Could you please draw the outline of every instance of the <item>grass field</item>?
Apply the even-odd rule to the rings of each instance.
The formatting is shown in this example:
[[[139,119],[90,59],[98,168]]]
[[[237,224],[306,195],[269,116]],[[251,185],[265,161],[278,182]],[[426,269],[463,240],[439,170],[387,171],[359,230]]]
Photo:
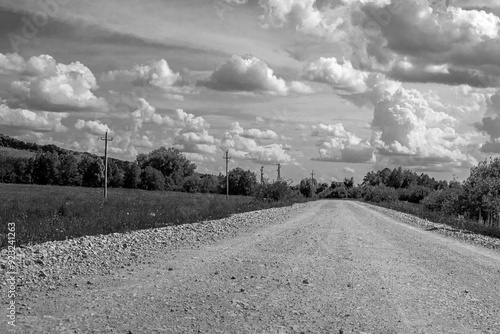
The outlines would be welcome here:
[[[293,203],[266,203],[256,200],[251,197],[231,196],[227,201],[224,195],[206,194],[192,194],[176,192],[159,192],[124,189],[108,189],[108,200],[104,202],[102,196],[102,189],[93,188],[8,184],[0,184],[0,222],[2,229],[0,236],[0,248],[6,247],[7,223],[15,223],[16,231],[16,245],[20,245],[55,240],[62,240],[87,235],[105,234],[173,225],[186,224],[207,220],[224,218],[236,213],[288,205]]]

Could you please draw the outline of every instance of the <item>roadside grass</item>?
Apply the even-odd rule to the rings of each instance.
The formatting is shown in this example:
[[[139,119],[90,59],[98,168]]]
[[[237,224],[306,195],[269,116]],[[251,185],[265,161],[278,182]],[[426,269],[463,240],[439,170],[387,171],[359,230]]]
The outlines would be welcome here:
[[[377,203],[371,202],[367,202],[369,203],[390,209],[414,215],[420,218],[426,219],[434,223],[444,224],[455,228],[469,231],[474,233],[497,238],[500,238],[500,228],[495,226],[490,226],[479,223],[476,221],[466,219],[462,217],[451,216],[440,212],[433,212],[426,209],[420,204],[418,204],[400,201],[392,201],[390,202],[381,202]]]
[[[102,189],[94,188],[8,184],[0,184],[0,248],[7,247],[7,223],[15,223],[15,240],[17,246],[56,240],[63,240],[88,235],[108,234],[112,233],[193,223],[206,220],[221,219],[237,213],[291,205],[298,200],[282,202],[266,202],[243,196],[230,196],[228,201],[224,195],[212,194],[192,194],[177,192],[160,192],[117,188],[108,190],[108,199],[103,202]]]

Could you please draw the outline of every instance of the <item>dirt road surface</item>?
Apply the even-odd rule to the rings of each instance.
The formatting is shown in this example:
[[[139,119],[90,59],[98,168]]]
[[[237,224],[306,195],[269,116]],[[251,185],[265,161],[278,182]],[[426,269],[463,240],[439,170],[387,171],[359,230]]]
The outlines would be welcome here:
[[[362,203],[342,201],[316,201],[297,208],[291,219],[242,233],[213,244],[203,245],[189,245],[155,257],[151,263],[118,270],[111,275],[85,277],[73,284],[40,296],[30,306],[32,315],[19,317],[16,331],[22,333],[309,333],[500,333],[500,252],[468,244],[401,223],[371,209]]]

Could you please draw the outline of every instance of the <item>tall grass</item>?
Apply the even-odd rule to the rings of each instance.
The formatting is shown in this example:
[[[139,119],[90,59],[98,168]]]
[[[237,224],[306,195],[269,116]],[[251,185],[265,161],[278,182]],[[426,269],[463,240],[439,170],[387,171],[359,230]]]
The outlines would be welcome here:
[[[430,221],[436,223],[444,224],[454,228],[466,230],[475,233],[496,238],[500,238],[500,230],[498,227],[485,225],[473,220],[467,219],[460,217],[445,214],[441,212],[435,212],[427,210],[422,204],[418,204],[400,201],[389,201],[391,202],[370,203],[372,204],[413,215]]]
[[[14,222],[16,227],[16,245],[73,238],[88,235],[105,234],[191,223],[227,217],[231,214],[293,204],[290,202],[263,203],[250,197],[232,196],[227,201],[223,195],[205,194],[191,194],[175,192],[158,192],[122,189],[109,189],[108,199],[103,202],[101,190],[91,188],[0,184],[0,249],[6,246],[7,223]]]

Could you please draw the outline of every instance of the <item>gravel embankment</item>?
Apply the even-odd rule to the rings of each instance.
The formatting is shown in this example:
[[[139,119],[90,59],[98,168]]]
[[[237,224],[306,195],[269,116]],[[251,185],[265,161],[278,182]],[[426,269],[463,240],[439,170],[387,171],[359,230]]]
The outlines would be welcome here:
[[[428,231],[436,232],[443,235],[468,242],[473,244],[478,245],[492,249],[500,249],[500,239],[473,233],[469,231],[455,228],[444,224],[434,223],[430,221],[408,214],[385,208],[368,203],[364,203],[372,209],[399,221],[422,228]]]
[[[16,263],[19,268],[17,283],[18,293],[22,294],[34,289],[44,289],[53,290],[67,279],[75,276],[110,273],[114,268],[121,268],[142,262],[149,256],[188,244],[198,247],[202,244],[212,243],[235,234],[284,220],[288,218],[292,207],[286,207],[236,214],[228,218],[191,224],[105,235],[89,236],[63,241],[57,241],[18,247],[16,251]],[[5,290],[7,285],[5,277],[7,261],[7,249],[2,249],[0,253],[0,291]]]

